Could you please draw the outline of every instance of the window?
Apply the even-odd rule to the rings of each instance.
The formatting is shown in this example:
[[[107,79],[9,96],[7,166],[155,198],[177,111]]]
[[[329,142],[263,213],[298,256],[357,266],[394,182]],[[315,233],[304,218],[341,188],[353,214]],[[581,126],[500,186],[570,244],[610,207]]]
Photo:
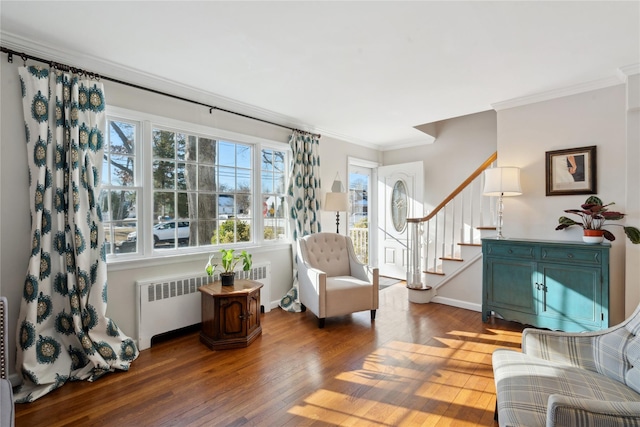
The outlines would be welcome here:
[[[102,189],[99,199],[99,205],[102,215],[105,238],[107,243],[106,250],[108,254],[119,252],[137,252],[137,243],[135,239],[131,240],[126,237],[136,234],[138,227],[138,220],[137,216],[140,188],[136,186],[136,152],[138,146],[140,123],[121,120],[108,120],[108,127],[102,169]]]
[[[272,149],[262,149],[261,159],[262,209],[264,221],[264,240],[278,240],[286,237],[285,196],[285,168],[286,152]]]
[[[211,246],[235,244],[267,242],[288,239],[285,198],[285,184],[287,176],[289,151],[284,144],[276,144],[187,123],[144,117],[132,112],[126,112],[127,121],[108,116],[109,139],[105,153],[101,206],[110,254],[134,254],[129,256],[158,253],[205,250],[212,251]]]

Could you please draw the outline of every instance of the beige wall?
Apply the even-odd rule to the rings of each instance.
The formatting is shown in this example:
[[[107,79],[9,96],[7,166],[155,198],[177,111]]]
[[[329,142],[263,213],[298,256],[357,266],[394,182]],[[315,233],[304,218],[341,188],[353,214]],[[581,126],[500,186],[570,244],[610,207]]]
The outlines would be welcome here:
[[[424,167],[424,195],[425,213],[429,212],[436,206],[467,178],[478,167],[492,154],[496,151],[496,114],[493,110],[451,119],[435,123],[436,134],[434,143],[412,148],[385,151],[383,155],[384,165],[390,165],[411,162],[422,159]]]
[[[627,127],[626,178],[627,215],[626,222],[640,228],[640,166],[640,110],[640,74],[636,74],[629,77],[627,87]],[[626,267],[625,310],[627,318],[640,302],[640,245],[633,245],[627,239]]]

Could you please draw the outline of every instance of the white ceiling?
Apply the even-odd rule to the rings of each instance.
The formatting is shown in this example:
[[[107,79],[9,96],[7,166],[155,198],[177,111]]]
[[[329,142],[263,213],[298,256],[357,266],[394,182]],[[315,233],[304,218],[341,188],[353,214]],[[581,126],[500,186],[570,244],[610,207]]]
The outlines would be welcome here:
[[[383,150],[430,140],[414,126],[491,109],[496,104],[578,85],[612,81],[618,76],[620,67],[640,65],[640,1],[500,2],[367,1],[227,2],[218,1],[110,2],[22,2],[0,1],[0,43],[8,48],[24,47],[28,53],[46,55],[44,59],[73,60],[72,65],[135,83],[142,83],[244,113]]]

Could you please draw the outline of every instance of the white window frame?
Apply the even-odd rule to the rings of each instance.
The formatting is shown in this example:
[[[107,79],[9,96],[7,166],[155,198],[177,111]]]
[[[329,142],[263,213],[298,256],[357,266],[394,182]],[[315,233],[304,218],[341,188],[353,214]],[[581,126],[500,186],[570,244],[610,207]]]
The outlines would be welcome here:
[[[121,261],[146,259],[202,253],[210,254],[224,246],[242,249],[257,248],[264,246],[270,247],[283,244],[291,245],[290,222],[288,218],[288,208],[285,208],[286,240],[264,240],[264,222],[262,211],[261,165],[260,156],[263,148],[286,152],[285,166],[287,175],[290,167],[291,153],[289,145],[285,143],[170,118],[114,106],[107,106],[107,121],[118,120],[139,124],[139,139],[135,147],[135,186],[131,187],[139,190],[137,211],[138,223],[138,252],[117,254],[111,253],[107,255],[108,263],[113,264]],[[153,127],[220,140],[237,143],[253,145],[252,164],[252,224],[251,241],[220,245],[180,247],[173,249],[154,250],[153,240],[147,237],[153,235],[154,220],[147,214],[153,211],[153,158],[152,133]],[[286,182],[284,191],[286,196]]]

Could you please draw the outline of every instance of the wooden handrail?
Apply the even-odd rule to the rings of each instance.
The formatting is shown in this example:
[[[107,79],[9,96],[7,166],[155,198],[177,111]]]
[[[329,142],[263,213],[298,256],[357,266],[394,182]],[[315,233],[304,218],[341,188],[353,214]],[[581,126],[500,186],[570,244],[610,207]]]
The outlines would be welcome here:
[[[497,159],[497,152],[495,152],[486,160],[461,184],[448,196],[430,213],[426,216],[421,218],[408,218],[407,222],[413,223],[417,223],[429,221],[432,218],[446,205],[460,193],[475,179],[487,168]]]

